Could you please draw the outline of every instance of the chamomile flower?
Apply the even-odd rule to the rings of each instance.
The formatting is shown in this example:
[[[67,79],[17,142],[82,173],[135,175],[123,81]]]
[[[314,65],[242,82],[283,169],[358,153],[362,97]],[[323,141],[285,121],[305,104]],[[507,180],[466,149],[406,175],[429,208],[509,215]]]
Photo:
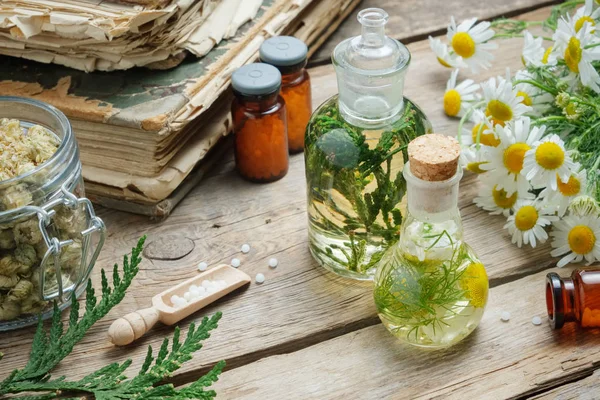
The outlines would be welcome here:
[[[447,37],[451,47],[456,54],[461,57],[463,62],[470,68],[473,73],[477,73],[482,69],[488,69],[494,57],[488,50],[492,50],[498,48],[497,44],[488,42],[494,35],[494,31],[489,28],[491,24],[488,22],[482,22],[476,25],[477,18],[468,19],[457,26],[453,16],[448,29]]]
[[[436,57],[439,63],[443,66],[447,68],[459,68],[466,67],[466,64],[462,61],[462,57],[456,55],[453,51],[450,52],[447,44],[443,43],[439,38],[434,38],[429,35],[429,42],[430,46]]]
[[[564,143],[557,134],[551,134],[533,143],[532,148],[526,152],[523,164],[522,174],[536,187],[548,186],[553,190],[558,190],[557,175],[561,182],[567,183],[576,164],[571,160],[571,152],[565,150]],[[545,131],[545,125],[539,129]]]
[[[532,108],[522,103],[523,97],[517,95],[517,91],[514,89],[511,81],[500,77],[496,78],[492,77],[487,81],[482,84],[483,96],[486,103],[485,114],[491,118],[494,124],[504,125],[508,121],[515,119],[532,110]]]
[[[462,168],[470,172],[477,174],[481,174],[487,172],[487,171],[481,168],[481,165],[487,163],[485,159],[482,151],[478,149],[471,145],[472,146],[463,146],[461,150],[459,161]]]
[[[490,179],[496,184],[498,189],[504,189],[509,196],[515,192],[524,193],[530,190],[530,184],[521,173],[524,163],[525,153],[530,150],[535,142],[539,140],[545,131],[545,127],[537,127],[531,128],[529,117],[524,117],[506,126],[496,125],[494,129],[497,135],[500,140],[500,144],[496,147],[486,147],[486,159],[490,162],[482,164],[481,168],[490,171]]]
[[[445,113],[449,116],[463,116],[468,105],[475,100],[475,92],[479,89],[479,85],[474,83],[474,81],[470,79],[465,80],[457,85],[455,81],[460,70],[456,69],[452,71],[450,78],[447,83],[446,91],[443,98],[444,108]]]
[[[491,118],[486,116],[481,110],[476,110],[473,114],[472,119],[474,123],[473,128],[469,131],[463,128],[464,135],[462,135],[465,139],[465,144],[479,144],[485,146],[496,147],[501,143],[494,130]]]
[[[550,94],[542,90],[535,86],[525,82],[520,82],[513,86],[517,91],[517,96],[522,98],[521,103],[532,108],[533,109],[527,113],[531,115],[539,116],[549,109],[554,101],[554,97]],[[528,81],[526,80],[536,81],[535,77],[525,70],[519,70],[515,75],[515,81]]]
[[[554,223],[551,234],[553,238],[551,244],[554,249],[550,254],[554,257],[563,256],[556,265],[562,267],[571,262],[580,262],[585,259],[588,265],[592,263],[596,260],[600,260],[600,218],[596,216],[589,216],[585,217],[569,215]]]
[[[596,21],[600,16],[600,8],[594,10],[593,0],[586,0],[584,6],[579,8],[573,16],[572,20],[573,22],[575,31],[578,32],[583,28],[583,26],[586,22],[589,23],[592,28],[591,32],[595,32]]]
[[[588,195],[581,195],[573,199],[569,205],[568,209],[571,215],[581,216],[583,217],[592,215],[590,216],[600,217],[600,206],[596,200],[592,197]]]
[[[543,59],[545,52],[542,44],[544,39],[540,37],[535,38],[529,31],[524,31],[524,44],[522,54],[522,61],[525,66],[530,64],[539,67],[543,65],[542,59]]]
[[[539,195],[539,197],[544,199],[544,201],[550,204],[555,204],[557,207],[558,216],[561,217],[565,214],[572,201],[577,197],[583,194],[587,179],[587,175],[585,170],[583,170],[570,174],[568,181],[564,182],[556,175],[556,183],[557,189],[553,190],[549,187],[546,187]]]
[[[557,221],[558,217],[551,215],[548,211],[541,207],[539,202],[529,200],[517,201],[514,210],[514,214],[509,216],[507,222],[504,226],[509,232],[512,237],[512,243],[516,243],[519,248],[524,244],[529,244],[533,247],[536,247],[537,243],[544,243],[549,236],[543,227],[550,225],[553,221]]]
[[[490,179],[480,179],[482,183],[477,197],[475,197],[474,202],[477,206],[489,212],[493,215],[501,214],[507,217],[509,216],[511,211],[516,204],[518,200],[532,199],[535,197],[529,192],[521,193],[515,192],[509,196],[505,190],[499,189]]]
[[[598,43],[599,39],[592,34],[593,28],[587,20],[577,32],[573,23],[569,23],[570,17],[567,19],[562,18],[558,21],[558,25],[553,37],[555,44],[553,52],[557,57],[563,59],[570,73],[566,80],[571,84],[579,80],[585,86],[590,88],[600,94],[600,76],[592,64],[592,62],[600,60],[600,47],[592,47],[588,48],[588,46]]]

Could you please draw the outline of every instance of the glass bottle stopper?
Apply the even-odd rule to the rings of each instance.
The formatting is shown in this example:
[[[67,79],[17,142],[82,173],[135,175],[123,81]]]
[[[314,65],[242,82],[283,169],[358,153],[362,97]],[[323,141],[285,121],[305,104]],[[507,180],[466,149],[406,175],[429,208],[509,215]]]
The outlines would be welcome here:
[[[408,153],[410,164],[410,170],[414,176],[422,180],[429,181],[443,181],[452,178],[457,172],[460,153],[460,146],[457,140],[453,137],[437,134],[426,134],[413,139],[408,146]]]
[[[358,20],[362,26],[361,35],[347,39],[336,46],[332,55],[333,63],[336,69],[339,93],[339,105],[341,113],[347,121],[355,125],[363,127],[392,123],[400,117],[400,112],[403,107],[403,86],[406,69],[410,61],[410,53],[406,47],[396,40],[385,35],[385,25],[388,20],[388,15],[384,10],[377,8],[369,8],[358,12]]]

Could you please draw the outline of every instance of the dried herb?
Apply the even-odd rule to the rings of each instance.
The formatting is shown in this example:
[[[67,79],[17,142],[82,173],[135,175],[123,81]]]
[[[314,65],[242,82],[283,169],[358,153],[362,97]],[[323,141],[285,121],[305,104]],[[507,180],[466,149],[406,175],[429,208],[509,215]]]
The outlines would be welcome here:
[[[28,363],[21,369],[16,369],[0,383],[0,399],[7,398],[7,395],[35,392],[40,394],[19,397],[20,399],[39,400],[62,398],[80,398],[84,396],[105,400],[120,399],[211,399],[216,396],[216,392],[206,389],[216,381],[224,366],[224,361],[220,362],[208,373],[192,384],[178,390],[171,384],[162,382],[192,358],[192,354],[202,347],[201,342],[210,336],[209,332],[217,327],[221,312],[210,318],[204,318],[198,327],[191,324],[184,342],[180,342],[180,330],[176,327],[170,348],[168,339],[164,340],[160,349],[155,357],[150,345],[143,365],[135,377],[129,379],[123,374],[131,364],[131,359],[121,363],[112,363],[89,374],[80,380],[72,381],[65,377],[53,378],[50,373],[73,349],[95,323],[102,318],[124,298],[126,291],[139,270],[145,235],[132,250],[131,257],[124,256],[122,274],[119,273],[118,264],[114,266],[111,286],[104,270],[101,271],[102,281],[102,298],[98,300],[90,280],[87,286],[84,315],[79,319],[79,302],[73,294],[68,326],[65,331],[61,318],[60,309],[55,305],[49,330],[45,329],[41,318],[36,331]]]

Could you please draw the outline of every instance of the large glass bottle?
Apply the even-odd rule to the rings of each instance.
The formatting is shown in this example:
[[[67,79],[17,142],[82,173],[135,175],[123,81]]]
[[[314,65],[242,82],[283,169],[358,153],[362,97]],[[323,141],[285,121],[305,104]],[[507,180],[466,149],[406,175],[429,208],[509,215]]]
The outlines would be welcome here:
[[[415,139],[409,147],[409,161],[403,171],[407,184],[408,201],[407,214],[402,222],[400,240],[385,253],[380,262],[375,278],[374,298],[380,319],[389,331],[401,340],[420,347],[443,348],[455,344],[470,334],[478,325],[482,317],[488,294],[488,279],[484,266],[473,251],[463,240],[463,230],[458,205],[458,188],[462,173],[457,167],[460,148],[455,139],[433,134]],[[416,150],[426,149],[430,142],[438,140],[445,143],[428,153],[433,163],[416,165],[411,147],[415,143],[423,145]],[[436,168],[435,162],[443,162],[455,147],[455,160],[444,168]]]
[[[406,71],[410,61],[410,54],[407,48],[397,41],[385,36],[384,27],[389,16],[382,9],[370,8],[361,11],[357,17],[363,28],[361,35],[341,42],[335,49],[332,57],[337,76],[339,93],[326,101],[314,112],[307,127],[305,139],[305,157],[307,182],[310,250],[317,261],[327,269],[341,275],[362,280],[372,280],[376,265],[384,251],[397,240],[402,217],[401,206],[406,184],[402,174],[402,169],[407,158],[406,146],[411,139],[431,131],[431,125],[421,110],[402,94]]]

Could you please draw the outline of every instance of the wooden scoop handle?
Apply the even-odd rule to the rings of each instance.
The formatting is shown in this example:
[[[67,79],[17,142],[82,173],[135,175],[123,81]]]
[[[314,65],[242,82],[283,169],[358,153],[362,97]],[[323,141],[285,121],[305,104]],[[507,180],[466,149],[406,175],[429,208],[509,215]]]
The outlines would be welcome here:
[[[118,346],[128,345],[142,336],[147,332],[155,325],[159,318],[159,311],[152,307],[133,312],[122,317],[113,322],[108,331],[108,335],[111,342]]]

